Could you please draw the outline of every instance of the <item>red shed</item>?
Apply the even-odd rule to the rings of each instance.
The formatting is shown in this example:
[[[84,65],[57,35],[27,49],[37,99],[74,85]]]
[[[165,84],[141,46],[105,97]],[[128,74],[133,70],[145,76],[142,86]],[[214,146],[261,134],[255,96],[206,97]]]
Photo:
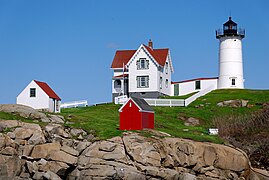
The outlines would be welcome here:
[[[153,129],[154,127],[154,112],[153,110],[144,99],[134,98],[136,97],[132,97],[128,99],[128,101],[119,109],[120,115],[120,130],[140,130],[144,128],[149,128]]]

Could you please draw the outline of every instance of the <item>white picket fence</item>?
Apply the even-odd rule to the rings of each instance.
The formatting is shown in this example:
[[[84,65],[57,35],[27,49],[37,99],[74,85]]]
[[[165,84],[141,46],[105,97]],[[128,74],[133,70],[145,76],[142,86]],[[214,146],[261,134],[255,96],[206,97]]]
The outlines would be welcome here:
[[[176,106],[185,106],[185,100],[183,99],[143,99],[151,106],[167,106],[171,107]]]
[[[181,107],[187,106],[198,98],[210,92],[216,88],[215,86],[211,86],[207,88],[199,92],[198,92],[190,97],[186,99],[148,99],[150,98],[144,99],[150,106],[167,106],[171,107],[178,106],[183,106]],[[128,99],[128,97],[126,95],[124,96],[115,97],[115,104],[124,104]]]
[[[88,104],[87,100],[82,100],[78,101],[75,101],[62,103],[60,106],[62,108],[67,108],[80,107],[84,106],[84,107],[88,106]]]

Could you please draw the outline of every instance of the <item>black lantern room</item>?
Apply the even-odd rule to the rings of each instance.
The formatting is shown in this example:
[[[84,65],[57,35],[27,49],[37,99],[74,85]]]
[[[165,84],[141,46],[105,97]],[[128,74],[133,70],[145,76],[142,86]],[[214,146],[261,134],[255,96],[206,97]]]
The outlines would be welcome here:
[[[216,38],[219,39],[220,37],[229,36],[239,36],[243,38],[244,38],[245,34],[245,30],[240,28],[239,30],[237,27],[237,23],[233,22],[230,16],[229,19],[226,23],[223,24],[223,29],[220,29],[216,31]]]

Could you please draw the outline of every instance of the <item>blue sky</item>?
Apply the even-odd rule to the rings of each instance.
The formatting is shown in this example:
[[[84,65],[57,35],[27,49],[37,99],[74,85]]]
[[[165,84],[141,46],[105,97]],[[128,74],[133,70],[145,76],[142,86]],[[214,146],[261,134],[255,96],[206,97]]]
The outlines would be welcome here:
[[[119,0],[82,0],[78,1],[64,0],[0,0],[0,103],[15,103],[16,97],[29,82],[34,79],[47,82],[61,98],[63,102],[86,99],[90,104],[94,103],[111,101],[111,82],[112,72],[110,68],[116,49],[137,49],[141,43],[147,44],[148,40],[152,39],[155,48],[170,48],[173,64],[175,71],[171,79],[177,81],[201,77],[215,77],[218,73],[218,42],[215,38],[215,30],[221,27],[228,19],[231,11],[233,21],[238,22],[238,26],[246,29],[246,37],[243,41],[244,72],[246,88],[257,89],[269,89],[269,10],[269,1],[265,0],[228,0],[224,1],[202,0],[173,0],[169,1],[153,0],[137,0],[133,1]]]

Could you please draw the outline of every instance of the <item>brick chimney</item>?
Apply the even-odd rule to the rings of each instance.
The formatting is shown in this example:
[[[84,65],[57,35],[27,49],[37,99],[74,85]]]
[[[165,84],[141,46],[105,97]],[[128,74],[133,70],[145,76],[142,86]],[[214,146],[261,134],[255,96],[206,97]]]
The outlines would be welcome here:
[[[152,43],[151,38],[148,43],[148,46],[153,49],[153,41]]]

